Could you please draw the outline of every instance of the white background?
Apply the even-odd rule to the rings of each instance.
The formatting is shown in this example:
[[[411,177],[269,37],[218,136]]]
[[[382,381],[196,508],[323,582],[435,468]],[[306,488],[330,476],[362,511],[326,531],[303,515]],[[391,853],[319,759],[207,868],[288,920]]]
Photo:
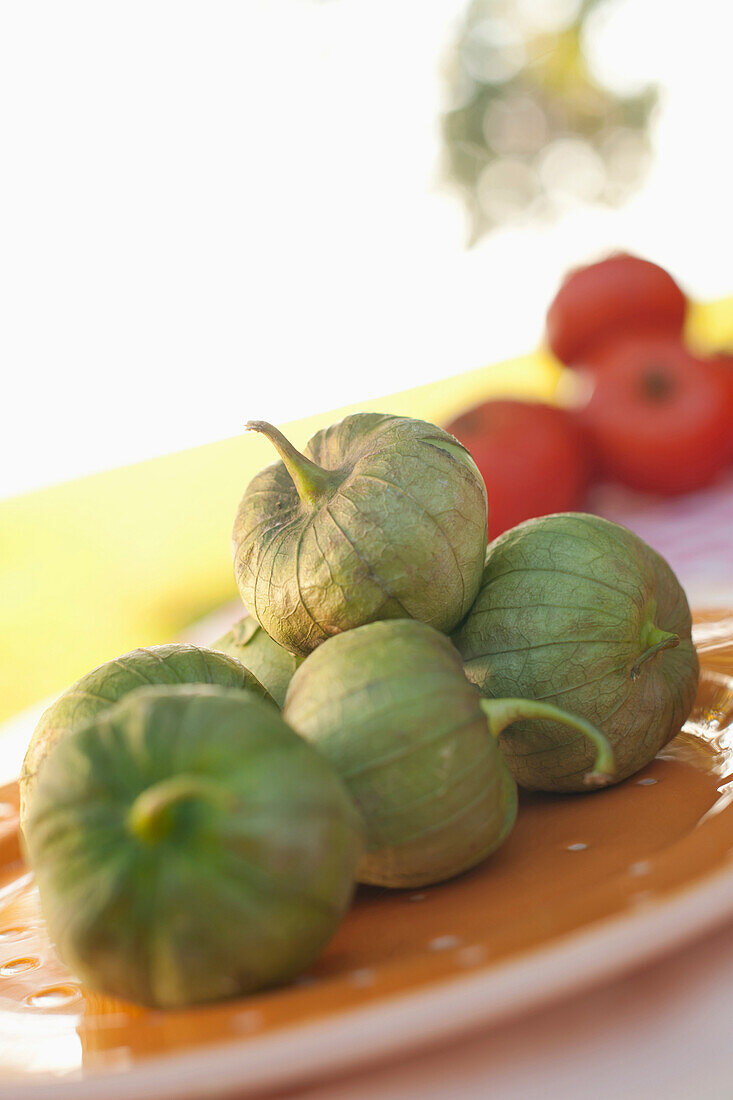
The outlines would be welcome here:
[[[541,335],[543,311],[564,268],[609,247],[626,246],[668,265],[697,296],[718,296],[731,291],[730,12],[723,0],[697,0],[694,6],[661,0],[616,0],[595,51],[608,79],[629,85],[660,79],[664,95],[655,130],[656,160],[641,192],[619,212],[580,207],[546,230],[507,230],[466,252],[463,208],[437,186],[442,59],[463,4],[453,0],[6,0],[0,4],[0,368],[2,377],[0,495],[12,494],[77,475],[234,434],[248,417],[284,420],[455,373],[531,348]]]

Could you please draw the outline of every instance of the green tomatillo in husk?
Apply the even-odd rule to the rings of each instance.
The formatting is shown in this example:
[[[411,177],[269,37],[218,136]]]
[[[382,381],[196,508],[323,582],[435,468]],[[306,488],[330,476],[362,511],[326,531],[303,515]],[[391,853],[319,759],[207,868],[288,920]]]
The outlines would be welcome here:
[[[51,748],[58,740],[89,719],[95,717],[129,692],[144,685],[194,683],[206,683],[249,690],[273,703],[272,699],[255,675],[233,658],[220,652],[188,644],[167,644],[134,650],[89,672],[64,692],[42,715],[32,737],[23,762],[20,778],[21,822],[25,819],[27,801],[40,765]]]
[[[462,655],[467,676],[488,699],[510,692],[562,706],[598,726],[608,738],[616,759],[615,781],[624,779],[648,764],[660,749],[679,732],[693,705],[700,671],[691,636],[691,617],[685,594],[668,563],[636,535],[618,525],[593,515],[566,513],[530,520],[503,534],[489,546],[481,589],[469,616],[452,637]],[[518,784],[531,789],[572,792],[583,789],[583,778],[593,760],[589,744],[556,723],[512,725],[501,737],[500,748]]]
[[[40,768],[25,827],[26,850],[38,884],[43,913],[61,959],[92,989],[147,1005],[170,1008],[240,995],[289,981],[312,962],[331,936],[349,904],[362,844],[362,823],[342,783],[326,761],[283,722],[275,707],[250,693],[208,685],[139,688],[58,742]]]
[[[487,506],[485,485],[468,451],[444,430],[423,421],[375,413],[353,414],[314,436],[301,455],[274,426],[256,421],[246,426],[267,436],[283,460],[263,470],[251,481],[240,504],[233,534],[235,574],[244,603],[270,636],[292,652],[304,656],[333,635],[376,620],[414,618],[448,632],[466,615],[478,591],[487,538]]]
[[[253,673],[279,706],[283,704],[287,688],[294,672],[303,659],[291,653],[272,639],[252,616],[246,615],[241,619],[224,635],[212,644],[212,649],[226,653],[238,660],[244,667]]]
[[[517,805],[516,788],[494,740],[509,722],[550,714],[573,723],[574,719],[555,709],[519,699],[484,701],[463,674],[460,656],[447,637],[419,622],[404,620],[370,624],[330,639],[306,659],[292,678],[283,710],[284,719],[328,758],[347,786],[367,825],[367,850],[359,869],[360,882],[391,887],[417,887],[439,882],[474,867],[501,844],[513,826]],[[579,727],[596,741],[599,750],[596,771],[612,771],[613,761],[602,736],[582,722]],[[606,781],[599,773],[591,781]]]

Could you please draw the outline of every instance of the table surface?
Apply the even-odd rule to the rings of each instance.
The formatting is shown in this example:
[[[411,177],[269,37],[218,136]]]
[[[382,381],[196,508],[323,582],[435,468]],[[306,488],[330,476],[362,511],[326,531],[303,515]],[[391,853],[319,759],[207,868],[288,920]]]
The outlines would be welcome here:
[[[474,1100],[528,1100],[539,1096],[551,1100],[619,1100],[729,1100],[733,1093],[730,1064],[730,1022],[733,1017],[733,923],[682,951],[603,987],[407,1060],[286,1094],[292,1100],[373,1100]]]

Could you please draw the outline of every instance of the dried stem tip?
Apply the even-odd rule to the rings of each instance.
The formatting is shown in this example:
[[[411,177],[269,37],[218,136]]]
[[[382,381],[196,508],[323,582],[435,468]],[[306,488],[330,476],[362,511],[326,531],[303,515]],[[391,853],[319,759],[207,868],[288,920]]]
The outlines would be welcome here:
[[[330,495],[342,480],[340,474],[323,469],[296,449],[277,427],[263,421],[248,421],[245,426],[245,430],[258,432],[270,440],[278,452],[291,478],[303,504],[315,506],[326,496]]]

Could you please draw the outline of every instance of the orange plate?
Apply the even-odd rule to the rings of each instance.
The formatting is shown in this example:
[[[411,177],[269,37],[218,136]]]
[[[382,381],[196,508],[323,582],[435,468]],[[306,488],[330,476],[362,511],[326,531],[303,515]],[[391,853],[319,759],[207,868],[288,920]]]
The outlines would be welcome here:
[[[51,1095],[72,1100],[212,1096],[237,1088],[238,1094],[279,1086],[425,1042],[515,1012],[628,967],[692,937],[733,912],[733,810],[731,804],[733,705],[733,616],[699,614],[695,638],[704,668],[695,712],[682,733],[646,770],[616,788],[588,795],[523,797],[517,826],[505,846],[479,869],[449,883],[419,892],[361,888],[354,907],[319,962],[294,986],[233,1002],[178,1012],[155,1012],[82,990],[55,956],[44,929],[33,882],[22,861],[18,842],[15,787],[0,790],[0,1100]]]

